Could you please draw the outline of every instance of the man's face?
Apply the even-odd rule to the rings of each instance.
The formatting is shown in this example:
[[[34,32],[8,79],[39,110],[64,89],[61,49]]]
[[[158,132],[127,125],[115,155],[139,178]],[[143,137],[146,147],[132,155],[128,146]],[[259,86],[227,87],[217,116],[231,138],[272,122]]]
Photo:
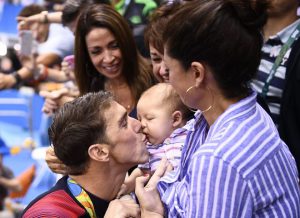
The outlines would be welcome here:
[[[139,121],[128,116],[126,109],[115,101],[113,101],[110,107],[104,114],[107,124],[106,135],[111,144],[110,149],[110,159],[113,159],[116,163],[121,165],[129,169],[130,168],[138,164],[147,162],[149,158],[149,154],[146,148],[146,136],[142,133],[141,124]]]
[[[46,41],[48,36],[49,28],[49,24],[44,24],[36,22],[34,22],[30,27],[30,29],[32,32],[34,38],[38,43],[42,43]]]

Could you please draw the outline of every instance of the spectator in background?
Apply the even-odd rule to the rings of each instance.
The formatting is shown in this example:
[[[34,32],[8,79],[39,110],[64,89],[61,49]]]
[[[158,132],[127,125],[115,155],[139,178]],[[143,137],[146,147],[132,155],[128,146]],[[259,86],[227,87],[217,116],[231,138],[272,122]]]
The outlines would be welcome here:
[[[95,91],[104,90],[112,92],[117,102],[126,108],[128,112],[131,116],[136,117],[136,105],[141,93],[153,84],[154,80],[152,76],[150,67],[147,62],[143,59],[137,50],[130,28],[122,16],[115,11],[111,6],[104,4],[94,4],[85,9],[79,17],[75,38],[75,77],[81,95]],[[71,100],[65,95],[58,98],[50,96],[46,96],[46,103],[44,109],[45,113],[51,113],[58,107],[65,102]]]
[[[257,76],[252,82],[253,88],[265,99],[268,104],[272,114],[272,118],[278,128],[280,136],[286,143],[289,147],[296,160],[298,169],[300,169],[300,81],[300,20],[297,14],[297,9],[300,2],[296,0],[279,0],[275,1],[270,1],[270,6],[268,10],[268,19],[266,24],[263,29],[265,41],[262,50],[262,57]]]
[[[48,20],[49,23],[62,23],[64,27],[65,26],[68,27],[75,35],[75,30],[77,22],[77,20],[81,11],[87,6],[91,4],[102,4],[100,3],[106,4],[110,4],[108,0],[66,0],[64,3],[63,9],[62,11],[52,12],[46,13],[43,11],[40,13],[27,17],[17,17],[18,22],[19,21],[24,21],[24,24],[29,25],[34,22],[44,23],[45,20]]]
[[[135,108],[138,100],[143,91],[150,87],[153,83],[151,71],[147,62],[142,58],[137,50],[129,27],[122,16],[120,15],[110,6],[102,4],[97,4],[86,9],[79,18],[76,32],[75,53],[75,74],[77,83],[81,94],[93,91],[106,90],[112,92],[117,102],[124,106],[129,113],[135,113]]]
[[[44,66],[49,67],[59,64],[64,56],[68,55],[73,53],[73,48],[74,40],[71,32],[58,24],[49,24],[45,19],[45,23],[41,23],[37,22],[33,23],[29,26],[22,26],[21,29],[31,29],[34,39],[38,42],[37,51],[37,56],[33,61],[30,57],[30,60],[22,63],[23,67],[17,71],[12,74],[6,75],[0,74],[0,89],[6,88],[10,88],[27,79],[31,79],[36,76],[38,79],[42,79],[46,76],[47,72]],[[34,14],[37,14],[44,10],[42,6],[36,5],[35,4],[24,7],[19,14],[19,16],[30,16]]]
[[[75,35],[75,30],[77,22],[78,17],[80,13],[80,11],[90,4],[97,3],[104,3],[108,4],[108,1],[104,0],[67,0],[64,4],[63,11],[53,12],[48,13],[44,11],[27,17],[25,16],[18,16],[17,19],[22,25],[29,26],[36,23],[44,24],[46,19],[49,23],[62,23],[64,27],[68,27]],[[47,68],[47,80],[54,81],[59,83],[66,82],[60,91],[59,89],[59,93],[66,93],[66,87],[69,89],[71,86],[73,90],[75,88],[73,82],[74,78],[73,74],[74,68],[74,55],[65,56],[61,64],[61,69]],[[47,90],[44,90],[41,95],[44,95]],[[46,95],[50,95],[47,92]],[[76,94],[75,92],[71,95]]]
[[[164,49],[163,44],[163,31],[174,13],[182,6],[182,1],[175,1],[172,3],[165,3],[155,10],[150,17],[150,21],[145,30],[144,37],[145,45],[148,46],[150,53],[150,57],[152,65],[152,72],[156,79],[160,82],[169,82],[169,76],[164,63],[163,60]]]
[[[73,32],[74,32],[76,20],[79,14],[79,8],[82,8],[92,3],[99,3],[110,4],[125,18],[129,25],[132,30],[135,41],[139,50],[142,55],[148,57],[149,55],[147,50],[144,45],[143,39],[145,26],[147,25],[148,19],[151,14],[157,7],[157,3],[153,0],[145,0],[141,1],[131,0],[76,0],[67,0],[64,4],[63,12],[58,12],[50,13],[46,15],[49,22],[61,23],[68,25]],[[28,18],[30,19],[18,18],[28,22],[36,21],[43,22],[45,18],[45,13],[41,13],[32,17]]]
[[[129,24],[132,30],[135,41],[140,52],[143,56],[148,57],[149,55],[148,51],[145,47],[144,40],[144,30],[147,24],[148,24],[148,20],[151,14],[157,7],[157,3],[153,0],[111,0],[111,3],[114,7],[126,20]]]
[[[49,136],[54,148],[55,153],[59,158],[67,167],[68,176],[63,176],[52,189],[33,200],[25,210],[22,217],[66,217],[70,218],[85,217],[104,217],[108,218],[123,217],[139,217],[140,210],[137,204],[131,200],[114,200],[125,178],[127,171],[133,166],[140,163],[145,163],[148,159],[149,155],[146,148],[146,136],[142,133],[140,122],[128,116],[126,109],[119,104],[106,92],[100,92],[96,93],[89,93],[85,95],[65,104],[55,115],[53,122],[49,129]]]
[[[284,142],[280,138],[273,122],[270,117],[256,102],[256,94],[249,86],[250,80],[255,76],[260,60],[260,52],[263,41],[261,34],[261,30],[266,20],[267,1],[235,0],[198,0],[184,4],[173,16],[164,31],[164,61],[169,72],[170,83],[187,106],[198,109],[193,127],[189,130],[182,154],[181,163],[175,174],[168,174],[162,178],[164,168],[158,168],[158,173],[147,182],[147,177],[137,178],[136,191],[141,206],[142,216],[149,217],[207,217],[300,217],[300,194],[298,173],[294,159]],[[159,193],[155,191],[157,183]],[[159,203],[159,194],[163,203]]]
[[[6,210],[5,209],[5,200],[8,195],[9,191],[20,191],[22,187],[21,186],[20,182],[16,179],[14,177],[12,170],[7,167],[3,164],[3,156],[10,154],[10,150],[9,149],[6,145],[4,141],[0,138],[0,211]],[[1,217],[1,213],[0,215]]]
[[[14,49],[12,48],[8,48],[6,56],[0,57],[0,73],[7,74],[11,73],[15,71],[21,67],[21,64],[18,58]]]

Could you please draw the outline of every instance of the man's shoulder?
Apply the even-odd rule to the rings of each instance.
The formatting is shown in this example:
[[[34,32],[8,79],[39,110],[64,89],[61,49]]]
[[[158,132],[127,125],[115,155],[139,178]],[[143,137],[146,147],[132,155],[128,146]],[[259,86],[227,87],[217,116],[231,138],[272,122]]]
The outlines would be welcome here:
[[[22,216],[23,218],[30,217],[42,217],[40,216],[47,217],[79,217],[84,215],[85,213],[85,209],[84,209],[78,205],[76,201],[64,190],[62,189],[57,189],[59,190],[54,190],[47,193],[38,197],[26,208],[24,213]]]

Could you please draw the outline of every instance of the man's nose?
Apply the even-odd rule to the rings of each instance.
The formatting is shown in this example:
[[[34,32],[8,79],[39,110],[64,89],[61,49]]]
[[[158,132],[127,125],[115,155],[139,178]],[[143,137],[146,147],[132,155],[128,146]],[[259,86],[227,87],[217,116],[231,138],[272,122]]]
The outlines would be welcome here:
[[[140,121],[136,119],[130,117],[129,120],[130,118],[133,123],[133,128],[136,133],[141,133],[142,131],[142,125]]]

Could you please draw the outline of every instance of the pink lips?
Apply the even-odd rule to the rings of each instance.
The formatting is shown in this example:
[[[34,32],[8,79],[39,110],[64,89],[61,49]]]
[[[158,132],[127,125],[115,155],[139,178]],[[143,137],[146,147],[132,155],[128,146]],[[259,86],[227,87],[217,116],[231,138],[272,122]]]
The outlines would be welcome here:
[[[144,134],[143,137],[143,141],[146,145],[148,141],[148,138],[146,134]]]

